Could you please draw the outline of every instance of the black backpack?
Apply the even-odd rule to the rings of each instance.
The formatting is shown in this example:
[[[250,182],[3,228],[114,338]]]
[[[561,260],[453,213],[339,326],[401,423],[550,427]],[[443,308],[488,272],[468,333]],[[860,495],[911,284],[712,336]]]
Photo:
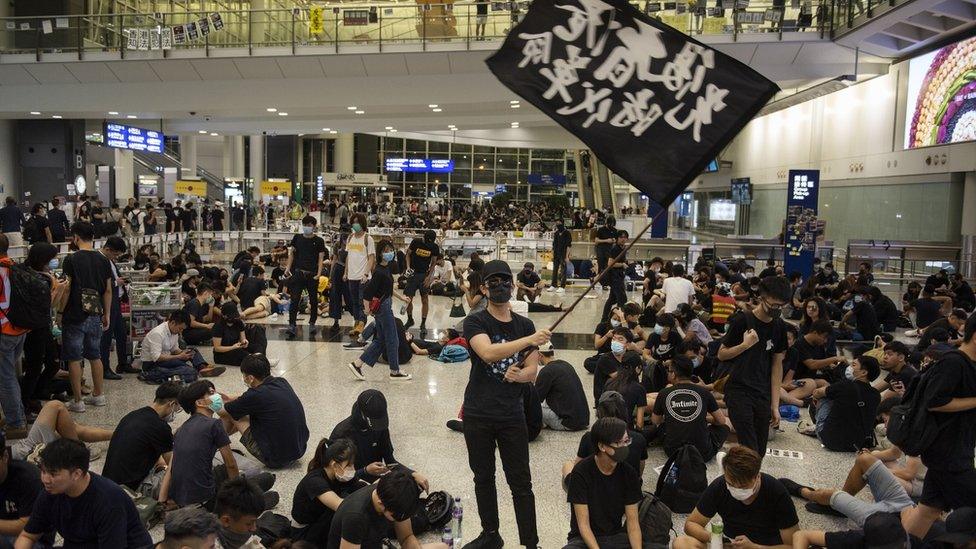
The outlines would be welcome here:
[[[13,264],[7,269],[10,282],[9,308],[3,312],[13,326],[26,329],[43,329],[51,325],[51,288],[44,276],[21,264]]]
[[[664,465],[658,478],[655,494],[665,504],[676,513],[685,514],[690,513],[695,507],[700,497],[707,487],[706,470],[705,463],[698,449],[694,445],[686,444],[676,451]]]
[[[670,535],[673,528],[672,512],[664,502],[654,495],[645,491],[638,507],[638,521],[640,525],[642,537],[642,548],[647,549],[667,549],[670,544]]]
[[[925,374],[939,367],[939,361],[933,364],[913,381],[906,392],[901,403],[892,408],[886,431],[886,435],[889,441],[910,456],[918,456],[928,448],[939,434],[941,430],[933,415],[928,411],[925,396],[930,376]],[[956,353],[962,355],[969,363],[969,357],[956,349],[945,354]]]

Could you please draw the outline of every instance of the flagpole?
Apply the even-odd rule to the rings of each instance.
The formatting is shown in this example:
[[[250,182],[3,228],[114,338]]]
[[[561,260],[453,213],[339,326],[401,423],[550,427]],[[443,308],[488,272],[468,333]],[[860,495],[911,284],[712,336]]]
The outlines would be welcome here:
[[[638,240],[652,227],[658,217],[669,210],[663,207],[660,211],[650,218],[650,222],[636,235],[630,238],[630,241],[620,253],[609,262],[606,268],[595,277],[586,290],[576,298],[574,302],[566,309],[564,309],[562,314],[549,328],[550,332],[554,331],[557,326],[570,314],[581,301],[609,271],[618,261],[622,259]]]

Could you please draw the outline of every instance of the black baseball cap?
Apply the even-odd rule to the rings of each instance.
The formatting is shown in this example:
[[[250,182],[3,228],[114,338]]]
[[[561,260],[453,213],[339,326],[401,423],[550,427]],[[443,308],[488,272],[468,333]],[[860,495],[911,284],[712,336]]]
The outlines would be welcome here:
[[[864,539],[864,545],[869,549],[902,549],[908,546],[908,536],[901,522],[899,514],[878,512],[871,515],[866,519],[863,527]]]
[[[482,279],[487,280],[494,276],[503,276],[510,279],[512,278],[512,272],[510,267],[507,262],[495,259],[497,260],[492,260],[486,263],[482,269]]]
[[[964,546],[976,539],[976,507],[965,507],[956,509],[946,518],[945,523],[946,533],[937,537],[934,541],[946,543],[956,546]]]
[[[387,401],[382,392],[374,389],[370,389],[362,392],[357,399],[356,406],[370,429],[376,431],[388,429],[389,423],[387,408]]]

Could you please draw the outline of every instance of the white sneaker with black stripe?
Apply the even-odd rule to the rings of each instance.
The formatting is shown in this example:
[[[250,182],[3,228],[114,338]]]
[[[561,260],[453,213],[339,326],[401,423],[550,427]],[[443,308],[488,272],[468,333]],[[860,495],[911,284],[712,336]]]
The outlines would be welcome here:
[[[365,376],[361,368],[354,363],[356,362],[350,362],[347,366],[356,378],[361,381],[365,381]]]

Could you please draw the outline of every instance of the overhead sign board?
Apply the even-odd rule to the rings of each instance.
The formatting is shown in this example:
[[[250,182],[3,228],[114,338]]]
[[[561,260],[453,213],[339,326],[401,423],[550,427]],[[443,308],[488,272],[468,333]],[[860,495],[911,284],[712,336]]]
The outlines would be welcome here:
[[[424,173],[449,173],[453,172],[454,166],[454,161],[445,159],[405,158],[387,158],[385,164],[387,172]]]
[[[162,153],[164,145],[164,133],[115,123],[105,123],[104,142],[107,146],[145,152]]]

